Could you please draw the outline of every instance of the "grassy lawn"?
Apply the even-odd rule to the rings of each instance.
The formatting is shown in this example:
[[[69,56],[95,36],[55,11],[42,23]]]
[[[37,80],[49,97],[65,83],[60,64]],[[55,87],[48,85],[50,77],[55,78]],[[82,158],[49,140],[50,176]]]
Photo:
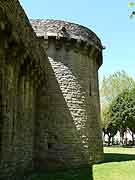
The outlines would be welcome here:
[[[40,172],[42,173],[36,173],[32,175],[28,178],[25,179],[28,180],[135,180],[135,148],[127,148],[109,147],[111,148],[106,148],[104,149],[105,155],[104,153],[105,158],[103,163],[97,164],[93,166],[93,179],[92,177],[91,168],[75,169],[77,170],[70,169],[65,171],[49,173],[50,172],[46,173]]]
[[[104,149],[105,155],[105,162],[101,164],[95,165],[94,164],[93,171],[94,180],[135,180],[135,148],[117,148],[113,147],[115,148],[106,148]]]

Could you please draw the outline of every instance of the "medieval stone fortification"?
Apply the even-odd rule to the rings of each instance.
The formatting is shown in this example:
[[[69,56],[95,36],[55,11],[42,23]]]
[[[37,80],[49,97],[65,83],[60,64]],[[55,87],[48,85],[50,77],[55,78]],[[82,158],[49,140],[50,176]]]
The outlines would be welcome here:
[[[102,159],[102,143],[100,121],[99,95],[98,80],[98,69],[102,63],[102,46],[100,41],[96,35],[90,30],[82,26],[72,23],[62,21],[50,20],[33,20],[29,21],[22,8],[17,0],[1,0],[0,3],[0,173],[1,178],[8,175],[11,180],[12,174],[16,174],[32,168],[58,168],[77,167],[90,165]]]

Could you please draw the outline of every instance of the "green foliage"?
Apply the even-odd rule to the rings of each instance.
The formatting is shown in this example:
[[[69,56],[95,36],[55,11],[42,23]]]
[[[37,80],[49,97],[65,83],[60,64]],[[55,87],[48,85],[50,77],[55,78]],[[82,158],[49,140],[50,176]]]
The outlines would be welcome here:
[[[104,78],[101,84],[100,92],[101,98],[101,111],[102,127],[104,134],[108,134],[108,142],[111,137],[112,137],[118,132],[116,131],[120,131],[121,137],[122,138],[127,127],[131,129],[132,126],[132,131],[135,131],[133,128],[133,123],[135,124],[134,120],[133,122],[134,113],[132,112],[134,108],[133,104],[135,104],[134,96],[135,98],[133,87],[135,87],[135,81],[124,71],[119,71],[109,76]]]
[[[123,131],[127,129],[128,128],[133,132],[135,132],[135,88],[132,88],[134,89],[124,91],[115,98],[112,102],[109,108],[109,117],[113,123],[114,121],[116,125],[119,130],[123,130]]]
[[[104,133],[104,135],[107,134],[108,136],[108,146],[110,146],[111,141],[111,137],[112,138],[117,134],[118,128],[116,123],[114,122],[116,121],[112,121],[112,118],[111,120],[110,115],[109,106],[105,108],[103,112],[102,110],[102,129]]]
[[[135,2],[129,2],[128,4],[128,8],[129,6],[130,8],[134,6],[135,4]],[[130,15],[130,19],[131,18],[135,15],[135,11],[132,11]]]
[[[128,7],[131,7],[135,5],[135,3],[133,2],[129,2],[128,5]]]
[[[101,97],[101,102],[103,105],[106,104],[111,103],[112,100],[119,94],[124,90],[127,89],[131,89],[134,85],[135,87],[135,81],[124,71],[119,71],[117,72],[116,72],[107,77],[104,77],[102,82],[101,83],[100,93]]]
[[[132,11],[131,16],[130,14],[130,18],[134,18],[132,17],[135,16],[135,11]]]

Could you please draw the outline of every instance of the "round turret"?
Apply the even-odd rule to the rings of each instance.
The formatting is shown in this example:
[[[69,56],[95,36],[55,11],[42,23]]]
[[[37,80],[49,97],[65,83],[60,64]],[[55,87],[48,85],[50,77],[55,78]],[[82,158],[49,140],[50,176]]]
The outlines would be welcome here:
[[[39,103],[42,108],[42,113],[39,113],[39,128],[40,138],[37,142],[37,154],[38,160],[40,159],[39,154],[40,154],[42,162],[44,158],[47,165],[54,166],[79,166],[93,163],[102,159],[102,141],[100,121],[99,95],[98,78],[98,69],[102,63],[102,46],[98,37],[90,30],[80,25],[63,21],[53,20],[31,20],[32,25],[42,45],[46,51],[49,59],[47,75],[47,92],[39,97]],[[47,160],[48,158],[52,160],[52,162]]]
[[[86,53],[91,56],[92,56],[91,52],[92,53],[98,57],[95,58],[99,60],[98,61],[99,67],[102,63],[102,51],[103,47],[100,40],[94,32],[87,28],[78,24],[68,22],[59,20],[43,20],[37,19],[39,20],[31,20],[31,22],[32,26],[38,37],[45,39],[47,39],[47,43],[48,41],[48,39],[57,38],[55,39],[60,41],[56,41],[56,48],[60,48],[64,40],[64,42],[67,47],[68,50],[70,47],[76,51],[77,51],[77,49]],[[49,46],[46,46],[46,50],[48,47]]]

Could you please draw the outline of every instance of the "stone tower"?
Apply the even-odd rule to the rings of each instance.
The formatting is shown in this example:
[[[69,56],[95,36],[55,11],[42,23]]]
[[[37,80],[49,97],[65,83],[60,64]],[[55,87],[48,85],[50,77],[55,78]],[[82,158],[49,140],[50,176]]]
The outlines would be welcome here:
[[[98,69],[102,63],[102,46],[100,41],[96,35],[90,30],[82,26],[75,24],[62,21],[46,20],[32,20],[31,25],[28,19],[18,0],[7,1],[1,0],[0,5],[0,179],[11,179],[15,180],[17,176],[37,167],[47,169],[73,167],[88,166],[102,159],[102,143],[100,121],[99,95],[98,90]]]
[[[47,53],[49,59],[47,75],[47,84],[46,91],[40,92],[38,98],[36,125],[35,154],[35,160],[36,166],[40,165],[50,167],[62,167],[81,166],[95,163],[102,159],[102,144],[100,120],[99,90],[98,83],[98,70],[102,62],[102,46],[100,40],[92,31],[85,27],[76,24],[63,21],[53,20],[31,20],[32,26],[37,35],[42,46]]]

